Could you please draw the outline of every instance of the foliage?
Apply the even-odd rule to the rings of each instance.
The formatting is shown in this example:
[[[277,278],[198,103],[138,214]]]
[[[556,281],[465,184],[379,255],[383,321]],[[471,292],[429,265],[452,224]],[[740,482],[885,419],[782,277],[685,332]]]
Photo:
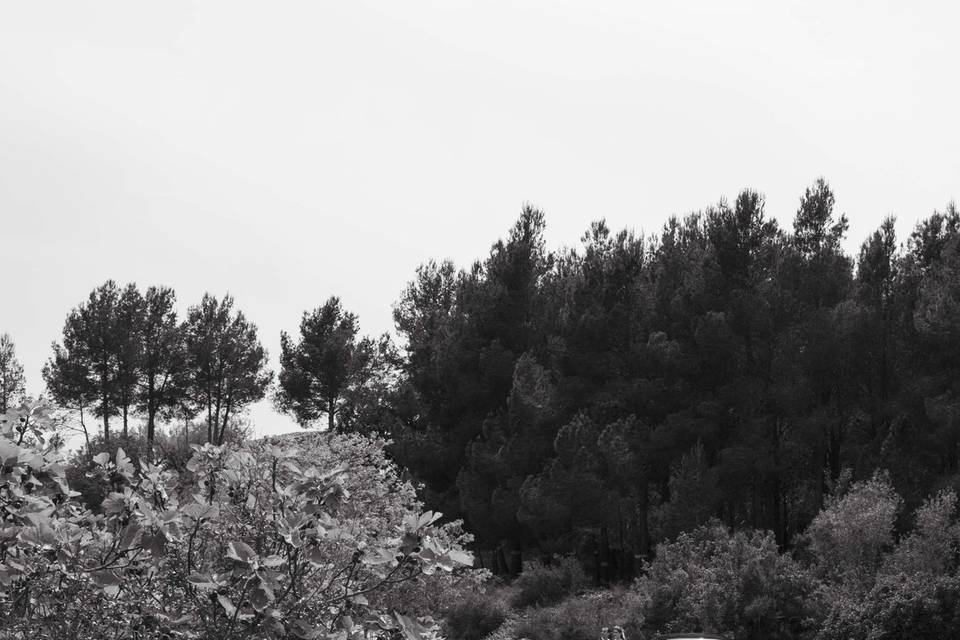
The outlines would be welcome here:
[[[698,443],[693,449],[682,457],[671,473],[668,485],[670,500],[653,509],[651,513],[651,532],[655,540],[671,540],[684,531],[690,531],[710,520],[715,512],[719,498],[716,469],[710,469],[706,461],[702,444]]]
[[[392,454],[423,483],[427,504],[463,518],[481,546],[494,552],[496,570],[513,573],[523,552],[577,554],[604,581],[633,578],[653,545],[719,516],[728,527],[771,530],[779,547],[789,547],[817,516],[845,467],[855,480],[869,479],[876,469],[886,469],[905,506],[915,508],[932,490],[955,485],[960,462],[960,327],[956,319],[960,265],[960,215],[952,205],[920,222],[904,247],[896,236],[893,218],[885,219],[860,247],[856,261],[844,251],[848,221],[831,186],[821,177],[804,191],[791,223],[782,227],[765,210],[764,196],[749,189],[698,212],[672,218],[647,238],[592,221],[577,247],[548,252],[543,213],[526,206],[508,233],[473,264],[431,261],[421,266],[393,308],[404,356],[391,404]]]
[[[713,633],[728,633],[737,638],[793,638],[810,629],[815,624],[810,602],[815,586],[799,564],[780,552],[770,532],[732,532],[716,521],[682,534],[673,542],[658,545],[655,559],[648,565],[646,573],[636,584],[637,591],[643,596],[645,621],[654,631],[673,632],[695,629]]]
[[[587,594],[582,597],[570,598],[550,607],[535,610],[520,623],[516,636],[536,640],[594,640],[599,637],[601,628],[621,627],[628,639],[643,638],[642,600],[637,593],[622,588],[614,590]]]
[[[928,499],[914,514],[915,526],[912,532],[900,540],[895,549],[886,559],[882,568],[883,573],[893,575],[899,574],[929,576],[949,575],[955,572],[960,542],[960,523],[957,519],[957,496],[951,488],[940,492]]]
[[[305,428],[326,414],[329,430],[368,430],[370,416],[362,415],[363,405],[377,404],[377,386],[391,382],[389,368],[392,350],[387,336],[377,343],[368,338],[356,339],[359,328],[356,315],[343,311],[339,298],[331,297],[325,304],[310,313],[304,313],[300,325],[300,337],[296,342],[285,332],[281,334],[281,368],[275,403],[280,410],[290,413]]]
[[[806,533],[810,541],[810,548],[815,558],[815,567],[818,574],[825,579],[852,589],[869,589],[884,556],[893,547],[895,519],[902,503],[886,475],[876,474],[872,479],[853,484],[847,492],[830,497],[822,510],[814,519]]]
[[[561,558],[549,565],[530,563],[525,567],[523,572],[513,583],[514,593],[510,603],[515,607],[542,606],[555,603],[583,588],[587,581],[580,565],[574,558]]]
[[[149,287],[143,298],[140,338],[142,346],[139,362],[140,368],[140,390],[137,397],[138,407],[146,419],[146,437],[148,442],[154,443],[157,420],[172,418],[182,408],[185,389],[187,363],[183,332],[174,309],[175,292],[167,287]]]
[[[4,414],[22,401],[25,396],[25,380],[23,372],[23,366],[16,357],[15,346],[9,334],[3,333],[0,337],[0,415]]]
[[[833,607],[816,638],[820,640],[912,640],[916,638],[950,638],[960,636],[960,577],[947,575],[927,576],[916,574],[899,574],[881,578],[862,601],[848,602]]]
[[[472,561],[447,531],[434,525],[440,514],[420,512],[412,489],[383,458],[381,442],[327,440],[308,449],[259,441],[243,447],[197,446],[182,478],[143,459],[136,466],[121,448],[94,456],[95,476],[108,490],[98,515],[83,507],[65,480],[60,455],[44,440],[46,421],[26,431],[20,418],[4,420],[0,448],[4,472],[0,479],[0,518],[0,623],[4,637],[58,638],[75,637],[201,638],[363,636],[367,631],[377,634],[400,633],[409,638],[430,636],[429,621],[378,608],[377,599],[401,582],[450,572]],[[335,457],[355,465],[327,464]]]
[[[78,411],[82,430],[88,443],[92,439],[84,420],[84,411],[90,409],[102,419],[103,440],[110,442],[110,418],[121,416],[123,436],[129,436],[129,420],[138,412],[145,420],[147,441],[153,445],[158,421],[179,417],[193,417],[202,413],[207,422],[207,441],[224,444],[230,422],[246,405],[263,397],[273,375],[265,369],[267,354],[258,341],[256,327],[239,312],[233,312],[233,299],[227,295],[221,302],[207,293],[199,305],[190,308],[186,322],[178,323],[173,289],[151,286],[143,295],[132,282],[122,289],[111,279],[91,292],[87,300],[70,312],[64,326],[62,343],[56,343],[43,375],[53,399],[62,407]]]
[[[64,324],[62,344],[53,343],[54,354],[45,367],[43,376],[54,399],[62,406],[81,410],[92,405],[95,413],[103,422],[103,435],[106,440],[110,438],[109,419],[119,414],[117,399],[120,352],[130,339],[119,331],[117,313],[121,293],[115,282],[110,280],[92,291],[86,301],[71,311]]]
[[[468,595],[450,606],[444,611],[443,633],[450,640],[481,640],[498,629],[506,620],[509,609],[507,603],[495,595],[481,593]]]
[[[231,416],[239,412],[243,407],[264,397],[273,375],[266,367],[268,354],[259,341],[257,327],[246,318],[242,311],[234,310],[234,300],[229,294],[219,301],[212,295],[206,293],[200,303],[189,309],[183,330],[186,347],[187,373],[186,387],[189,400],[194,412],[203,414],[207,421],[207,441],[221,446],[225,440]]]

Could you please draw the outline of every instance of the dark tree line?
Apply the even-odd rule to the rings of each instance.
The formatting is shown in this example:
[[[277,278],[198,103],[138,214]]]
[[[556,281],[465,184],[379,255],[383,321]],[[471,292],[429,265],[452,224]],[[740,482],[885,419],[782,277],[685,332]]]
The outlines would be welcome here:
[[[953,205],[921,221],[903,246],[896,240],[891,218],[863,242],[855,261],[840,246],[849,225],[822,178],[804,193],[790,230],[765,215],[763,196],[751,191],[684,218],[671,218],[656,236],[645,238],[593,222],[578,248],[551,253],[543,246],[544,214],[527,206],[505,240],[494,243],[488,257],[463,270],[446,261],[422,265],[394,308],[395,323],[404,343],[401,380],[392,393],[393,454],[425,484],[427,503],[449,515],[462,515],[481,546],[498,550],[497,567],[516,570],[522,552],[574,552],[597,561],[601,578],[629,577],[654,544],[718,516],[729,526],[769,529],[783,547],[807,526],[847,467],[858,477],[869,477],[876,468],[888,469],[898,490],[913,507],[933,489],[960,485],[960,214]]]
[[[92,291],[87,300],[71,311],[64,325],[62,342],[53,344],[53,355],[42,371],[50,395],[62,406],[77,410],[89,445],[89,437],[83,414],[88,410],[102,421],[103,440],[109,445],[111,434],[111,419],[120,418],[123,436],[128,436],[131,417],[143,418],[147,443],[152,445],[158,423],[177,417],[204,417],[208,442],[223,443],[231,421],[242,408],[264,397],[273,375],[266,367],[268,356],[258,339],[256,326],[247,320],[229,295],[219,300],[207,293],[198,305],[190,307],[182,323],[176,315],[174,290],[164,287],[150,287],[143,294],[134,283],[121,288],[111,280]]]

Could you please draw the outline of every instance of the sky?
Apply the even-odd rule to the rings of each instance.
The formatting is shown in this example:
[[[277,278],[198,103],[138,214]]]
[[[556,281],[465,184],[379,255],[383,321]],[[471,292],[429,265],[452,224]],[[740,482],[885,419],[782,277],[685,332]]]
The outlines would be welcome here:
[[[592,220],[606,218],[611,227],[654,233],[670,215],[697,211],[748,186],[765,193],[768,213],[789,227],[804,187],[826,176],[850,220],[850,252],[891,213],[903,238],[920,218],[960,196],[960,51],[955,44],[960,4],[945,2],[598,1],[254,2],[0,1],[0,330],[13,336],[33,394],[43,390],[40,372],[68,312],[106,279],[175,288],[181,312],[204,295],[230,293],[259,331],[276,367],[280,331],[296,332],[301,314],[337,294],[369,335],[392,330],[391,307],[418,265],[434,257],[468,265],[505,234],[527,201],[546,211],[550,247],[574,245]],[[257,434],[296,429],[264,402],[251,411]]]

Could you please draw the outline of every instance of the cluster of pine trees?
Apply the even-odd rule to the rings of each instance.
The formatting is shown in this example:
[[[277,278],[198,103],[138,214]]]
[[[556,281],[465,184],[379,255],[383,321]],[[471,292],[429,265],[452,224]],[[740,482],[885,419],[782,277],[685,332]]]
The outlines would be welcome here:
[[[176,316],[174,291],[166,287],[150,287],[143,294],[134,283],[121,288],[111,280],[93,290],[87,300],[72,310],[65,321],[61,343],[53,344],[53,355],[42,372],[50,395],[62,407],[78,410],[89,449],[90,436],[83,418],[86,408],[102,420],[103,440],[110,445],[110,418],[121,418],[123,435],[127,437],[132,416],[143,417],[147,442],[153,444],[157,423],[179,417],[186,419],[202,416],[206,423],[207,441],[222,445],[232,418],[244,407],[263,398],[273,378],[267,367],[267,353],[259,341],[256,326],[247,320],[229,295],[219,300],[207,293],[198,305],[190,307],[182,323]]]
[[[863,243],[855,261],[841,247],[848,225],[823,179],[806,189],[790,230],[765,215],[763,197],[752,191],[685,218],[671,218],[655,238],[611,231],[603,221],[591,225],[580,248],[549,253],[544,244],[544,215],[526,207],[506,239],[493,245],[488,257],[463,270],[446,261],[423,264],[395,307],[396,326],[403,340],[402,379],[393,396],[393,455],[425,483],[427,503],[448,515],[463,516],[496,570],[517,571],[523,554],[575,553],[593,563],[601,580],[632,576],[655,544],[717,516],[730,527],[768,529],[784,547],[811,522],[846,468],[861,479],[885,468],[911,509],[935,489],[960,485],[960,212],[952,205],[920,222],[905,243],[897,242],[891,217]]]

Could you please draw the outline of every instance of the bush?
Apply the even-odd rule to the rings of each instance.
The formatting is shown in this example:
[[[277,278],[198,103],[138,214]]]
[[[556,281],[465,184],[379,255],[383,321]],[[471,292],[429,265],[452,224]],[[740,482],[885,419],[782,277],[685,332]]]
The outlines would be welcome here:
[[[658,545],[655,560],[646,567],[646,575],[638,581],[636,587],[644,599],[644,613],[648,624],[657,632],[697,631],[733,634],[737,638],[793,639],[812,628],[814,623],[811,601],[816,585],[793,559],[780,553],[771,532],[730,532],[717,521],[680,535],[675,542]]]
[[[0,417],[0,560],[0,638],[73,639],[128,637],[142,640],[218,638],[308,638],[398,634],[408,639],[432,635],[432,623],[379,605],[397,584],[455,573],[473,560],[457,543],[457,528],[434,525],[440,514],[422,513],[413,489],[384,458],[382,441],[334,436],[292,448],[259,441],[240,446],[196,446],[182,475],[142,460],[136,465],[122,448],[93,455],[91,481],[100,483],[106,495],[97,514],[80,502],[65,480],[62,455],[36,427],[29,433],[18,432],[24,417],[8,414]],[[34,416],[47,416],[48,408],[31,407]]]
[[[531,606],[546,606],[557,602],[583,588],[586,582],[585,575],[578,561],[572,558],[565,558],[550,566],[539,563],[529,563],[513,584],[515,591],[510,603],[517,608],[523,608]]]
[[[518,626],[516,637],[538,640],[597,640],[602,628],[618,626],[623,628],[628,639],[635,640],[642,637],[643,618],[642,613],[642,601],[639,594],[625,589],[588,594],[584,596],[571,598],[551,607],[533,610]]]
[[[110,459],[114,459],[118,449],[122,449],[133,465],[138,466],[141,459],[146,459],[146,440],[138,435],[132,434],[127,436],[119,435],[113,436],[108,445],[100,435],[90,439],[88,448],[74,452],[70,457],[65,470],[65,477],[71,489],[80,493],[79,499],[85,506],[98,513],[102,502],[109,492],[109,486],[90,475],[98,467],[92,460],[97,454],[106,453]]]
[[[912,640],[920,638],[960,638],[960,576],[913,575],[882,576],[863,600],[842,600],[835,603],[818,636],[818,640]]]
[[[828,498],[824,506],[811,523],[805,534],[814,558],[814,568],[818,576],[840,589],[836,593],[861,594],[869,590],[885,555],[893,547],[895,522],[902,502],[886,474],[877,473],[869,480],[853,484],[847,492]]]
[[[498,629],[507,618],[508,606],[503,600],[491,594],[469,596],[460,602],[454,604],[447,609],[444,615],[444,622],[443,627],[445,636],[453,640],[481,640]]]

